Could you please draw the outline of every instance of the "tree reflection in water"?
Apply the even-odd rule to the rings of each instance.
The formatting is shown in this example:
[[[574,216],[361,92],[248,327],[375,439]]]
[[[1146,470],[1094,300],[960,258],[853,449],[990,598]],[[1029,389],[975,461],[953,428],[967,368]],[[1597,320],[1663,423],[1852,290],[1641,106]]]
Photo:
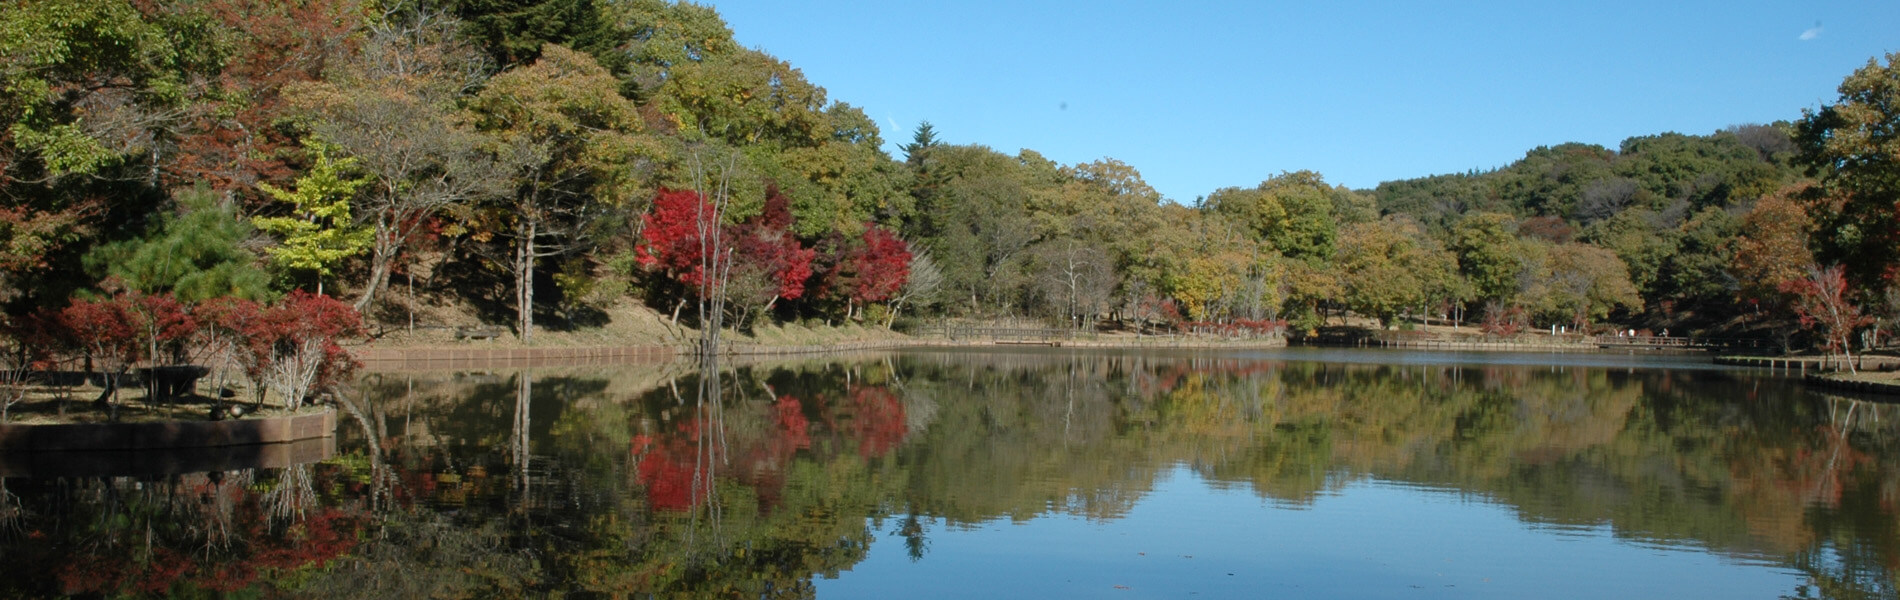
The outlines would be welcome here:
[[[0,479],[0,596],[167,594],[248,589],[282,594],[343,597],[499,597],[568,594],[688,597],[807,597],[814,577],[834,576],[860,562],[878,538],[891,539],[914,561],[930,561],[931,533],[1061,513],[1099,520],[1127,518],[1163,475],[1183,464],[1214,486],[1248,490],[1279,506],[1306,506],[1368,478],[1449,491],[1509,507],[1528,524],[1605,528],[1620,538],[1776,563],[1806,574],[1794,596],[1837,598],[1893,598],[1900,565],[1900,479],[1894,406],[1805,392],[1796,382],[1739,372],[1482,364],[1350,364],[1205,355],[929,352],[849,360],[707,369],[677,377],[663,368],[612,372],[548,369],[508,373],[372,374],[342,398],[341,454],[314,464],[159,477]]]

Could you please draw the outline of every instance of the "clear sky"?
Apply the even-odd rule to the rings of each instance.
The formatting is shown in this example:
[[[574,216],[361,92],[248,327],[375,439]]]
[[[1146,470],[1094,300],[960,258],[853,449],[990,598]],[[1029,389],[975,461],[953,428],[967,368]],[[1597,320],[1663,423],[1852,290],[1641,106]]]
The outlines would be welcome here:
[[[1671,131],[1704,135],[1730,125],[1798,119],[1803,109],[1834,101],[1840,79],[1875,56],[1900,50],[1900,0],[1845,2],[1796,0],[1529,2],[1078,2],[972,0],[939,3],[754,0],[714,0],[739,42],[789,61],[836,100],[858,106],[879,123],[892,155],[920,121],[930,120],[946,143],[982,144],[1010,154],[1027,147],[1065,165],[1109,156],[1130,163],[1165,196],[1185,204],[1220,187],[1251,186],[1281,171],[1311,169],[1337,184],[1369,189],[1382,181],[1505,166],[1534,147],[1573,141],[1615,147],[1626,137]]]

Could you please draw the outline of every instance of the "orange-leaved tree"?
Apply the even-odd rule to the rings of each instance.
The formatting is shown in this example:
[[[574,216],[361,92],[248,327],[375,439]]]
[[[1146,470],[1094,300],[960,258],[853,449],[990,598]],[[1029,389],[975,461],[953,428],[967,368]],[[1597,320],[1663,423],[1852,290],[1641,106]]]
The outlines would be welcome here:
[[[1794,297],[1793,306],[1805,328],[1821,330],[1827,349],[1844,354],[1849,372],[1857,372],[1851,349],[1851,339],[1854,332],[1860,327],[1871,323],[1871,318],[1863,314],[1861,308],[1849,299],[1851,291],[1843,267],[1836,265],[1825,267],[1810,267],[1807,277],[1788,282],[1785,289]]]

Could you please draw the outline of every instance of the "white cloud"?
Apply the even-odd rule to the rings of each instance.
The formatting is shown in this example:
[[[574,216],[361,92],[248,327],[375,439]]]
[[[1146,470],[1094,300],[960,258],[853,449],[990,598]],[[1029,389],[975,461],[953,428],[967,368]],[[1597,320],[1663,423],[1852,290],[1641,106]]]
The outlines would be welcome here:
[[[1813,40],[1819,37],[1823,31],[1823,29],[1817,22],[1817,25],[1802,32],[1798,38],[1800,41],[1808,41]]]

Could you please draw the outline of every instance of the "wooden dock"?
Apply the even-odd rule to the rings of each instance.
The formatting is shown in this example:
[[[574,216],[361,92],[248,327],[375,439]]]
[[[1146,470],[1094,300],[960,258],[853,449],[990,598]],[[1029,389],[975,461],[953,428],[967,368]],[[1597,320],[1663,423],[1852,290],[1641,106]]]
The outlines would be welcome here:
[[[1765,341],[1756,339],[1687,337],[1675,336],[1639,336],[1598,335],[1587,338],[1589,342],[1604,348],[1627,349],[1656,349],[1727,350],[1750,351],[1759,350],[1767,347]]]
[[[1846,370],[1847,360],[1841,356],[1790,357],[1784,356],[1717,356],[1713,362],[1721,365],[1763,368],[1771,370],[1798,373],[1816,373]],[[1856,370],[1867,371],[1889,371],[1900,370],[1900,359],[1887,356],[1866,356],[1856,355],[1854,359]]]

